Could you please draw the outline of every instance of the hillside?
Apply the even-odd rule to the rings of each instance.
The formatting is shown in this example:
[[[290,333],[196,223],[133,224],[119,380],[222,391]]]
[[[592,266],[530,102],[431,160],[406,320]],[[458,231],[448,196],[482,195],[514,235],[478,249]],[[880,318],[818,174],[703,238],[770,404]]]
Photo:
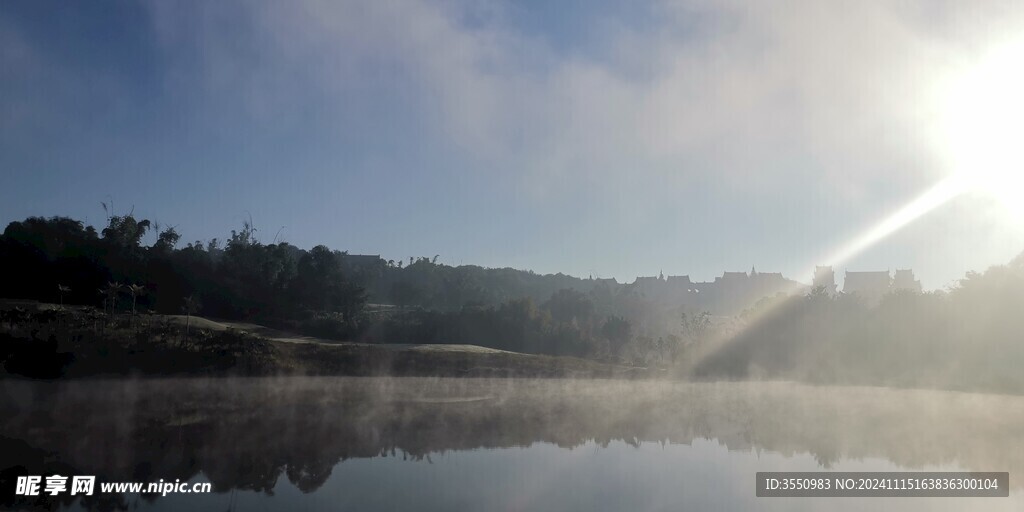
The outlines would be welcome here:
[[[200,317],[177,315],[141,315],[135,318],[125,315],[108,318],[91,308],[66,308],[44,303],[0,301],[3,320],[0,324],[0,375],[40,378],[84,377],[126,375],[340,375],[364,376],[377,375],[547,377],[609,377],[642,374],[645,370],[568,357],[527,354],[463,344],[396,344],[380,345],[336,341],[310,337],[273,329],[253,323],[223,322]]]

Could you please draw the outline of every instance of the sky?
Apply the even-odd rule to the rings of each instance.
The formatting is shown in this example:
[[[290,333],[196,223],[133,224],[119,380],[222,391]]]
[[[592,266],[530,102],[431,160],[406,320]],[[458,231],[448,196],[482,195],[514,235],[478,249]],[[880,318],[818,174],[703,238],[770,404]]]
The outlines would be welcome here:
[[[478,1],[474,0],[83,2],[64,3],[15,0],[0,3],[0,222],[63,214],[100,226],[106,217],[100,203],[175,227],[185,241],[223,238],[251,217],[262,242],[284,241],[306,248],[317,245],[393,259],[438,255],[441,263],[508,267],[632,281],[637,275],[685,275],[707,281],[727,270],[776,271],[808,283],[813,265],[835,263],[838,276],[845,270],[913,269],[928,289],[945,288],[970,271],[1003,264],[1024,250],[1024,222],[986,194],[961,194],[842,262],[823,261],[953,172],[943,132],[943,85],[976,65],[990,48],[1024,36],[1024,5],[1012,2]]]

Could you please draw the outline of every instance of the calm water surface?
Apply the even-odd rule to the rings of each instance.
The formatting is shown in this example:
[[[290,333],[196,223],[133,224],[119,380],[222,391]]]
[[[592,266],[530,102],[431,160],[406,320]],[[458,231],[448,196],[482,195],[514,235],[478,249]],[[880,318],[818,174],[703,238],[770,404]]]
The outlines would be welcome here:
[[[3,483],[0,509],[303,510],[826,510],[1024,510],[1021,471],[1024,467],[1024,397],[877,388],[818,387],[784,383],[686,383],[597,381],[450,379],[264,378],[89,381],[58,383],[0,382],[0,467]],[[1010,471],[1010,498],[795,499],[755,497],[754,474],[758,471],[876,471],[904,469]],[[30,501],[12,496],[16,474],[97,475],[98,481],[210,481],[215,492],[161,497],[114,494],[83,500],[40,498]]]

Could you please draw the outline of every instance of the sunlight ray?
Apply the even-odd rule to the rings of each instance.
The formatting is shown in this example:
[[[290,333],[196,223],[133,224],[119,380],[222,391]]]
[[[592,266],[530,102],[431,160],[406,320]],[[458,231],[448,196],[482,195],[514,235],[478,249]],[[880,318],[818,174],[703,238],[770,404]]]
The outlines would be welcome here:
[[[826,258],[824,263],[835,266],[845,263],[892,234],[969,189],[962,175],[953,175],[942,180],[919,196],[868,229],[847,244],[841,247]],[[807,275],[814,273],[812,267]]]

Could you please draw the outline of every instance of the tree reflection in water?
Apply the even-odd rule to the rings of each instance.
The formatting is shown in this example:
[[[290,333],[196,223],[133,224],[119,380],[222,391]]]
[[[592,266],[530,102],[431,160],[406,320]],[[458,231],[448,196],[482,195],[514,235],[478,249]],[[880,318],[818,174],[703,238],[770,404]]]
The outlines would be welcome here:
[[[570,448],[592,441],[603,447],[618,439],[634,445],[646,441],[689,444],[696,439],[715,439],[730,450],[772,451],[788,456],[810,452],[825,469],[839,460],[878,457],[906,468],[955,463],[969,470],[1021,472],[1024,441],[1018,428],[1024,423],[1024,397],[934,391],[847,387],[818,387],[785,383],[692,383],[651,381],[380,378],[281,378],[121,380],[48,383],[9,381],[0,382],[0,462],[3,484],[0,508],[51,508],[50,497],[30,500],[12,495],[15,478],[22,474],[97,475],[97,481],[185,481],[203,473],[217,491],[248,490],[271,494],[281,474],[303,492],[317,491],[338,463],[350,458],[395,457],[422,459],[432,454],[481,448],[520,447],[543,441]],[[81,504],[93,510],[126,507],[124,496],[97,495]]]

